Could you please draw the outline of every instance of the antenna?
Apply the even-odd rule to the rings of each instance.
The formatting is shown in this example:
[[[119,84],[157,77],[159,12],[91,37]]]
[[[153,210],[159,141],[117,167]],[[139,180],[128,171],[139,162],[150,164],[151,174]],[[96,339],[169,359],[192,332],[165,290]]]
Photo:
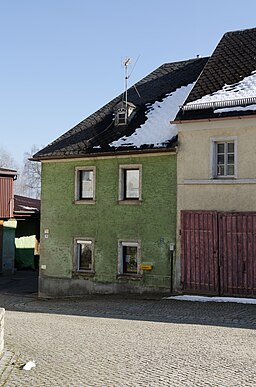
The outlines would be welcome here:
[[[131,58],[127,57],[123,60],[123,64],[125,69],[125,122],[127,122],[128,116],[128,97],[127,93],[128,87],[128,81],[129,77],[128,72],[128,67],[131,63]]]

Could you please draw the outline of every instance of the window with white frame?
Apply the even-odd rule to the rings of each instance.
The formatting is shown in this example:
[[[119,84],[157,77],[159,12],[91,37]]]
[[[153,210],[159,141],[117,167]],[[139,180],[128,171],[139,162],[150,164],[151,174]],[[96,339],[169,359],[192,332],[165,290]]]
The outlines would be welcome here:
[[[119,274],[136,275],[138,275],[140,270],[140,242],[136,241],[119,241]]]
[[[76,200],[79,201],[91,201],[95,200],[95,174],[96,170],[95,167],[89,167],[79,168],[80,167],[76,168]]]
[[[120,167],[119,186],[119,200],[141,200],[141,165],[121,165]]]
[[[236,139],[232,138],[221,139],[221,138],[213,141],[213,166],[212,164],[213,176],[215,178],[221,178],[236,177]]]
[[[82,272],[92,272],[94,269],[94,262],[93,253],[94,247],[93,242],[92,240],[84,239],[75,239],[75,271]]]

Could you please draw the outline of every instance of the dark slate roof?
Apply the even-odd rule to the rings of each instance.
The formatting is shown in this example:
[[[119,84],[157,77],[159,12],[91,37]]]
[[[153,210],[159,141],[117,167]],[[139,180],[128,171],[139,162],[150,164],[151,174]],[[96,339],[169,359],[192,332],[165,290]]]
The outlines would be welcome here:
[[[137,83],[128,89],[128,101],[136,106],[135,114],[128,125],[124,126],[114,126],[113,116],[114,108],[123,98],[121,94],[67,132],[43,149],[34,155],[32,159],[39,160],[53,158],[57,158],[80,157],[105,153],[124,152],[135,150],[135,147],[125,147],[114,148],[109,146],[110,143],[117,140],[125,135],[129,136],[141,125],[146,121],[146,105],[154,103],[156,101],[160,101],[168,94],[175,91],[178,88],[195,82],[209,58],[196,58],[196,59],[164,64]],[[153,148],[149,144],[141,147],[141,149],[146,149]],[[164,146],[174,147],[174,138],[170,143]],[[100,147],[100,149],[93,149],[93,147]]]
[[[252,74],[256,69],[256,28],[243,30],[230,32],[225,33],[206,65],[195,85],[177,116],[175,120],[207,119],[221,117],[239,116],[251,114],[255,114],[255,111],[237,111],[221,113],[214,113],[214,107],[210,107],[206,104],[192,108],[185,105],[206,96],[220,90],[226,85],[235,85],[244,78]],[[228,104],[229,107],[236,106],[246,106],[256,103],[256,94],[255,98],[240,100],[225,102],[215,103],[215,107],[223,107]]]
[[[38,199],[31,198],[23,196],[18,195],[14,195],[14,213],[20,213],[24,214],[29,213],[39,213],[40,209],[40,205],[41,201]]]

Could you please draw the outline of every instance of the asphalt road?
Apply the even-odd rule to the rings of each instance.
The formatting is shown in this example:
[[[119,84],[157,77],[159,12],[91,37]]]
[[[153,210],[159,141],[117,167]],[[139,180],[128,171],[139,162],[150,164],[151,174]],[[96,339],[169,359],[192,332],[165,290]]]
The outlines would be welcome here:
[[[256,386],[256,305],[225,303],[205,303],[164,300],[160,297],[146,298],[135,296],[87,296],[81,299],[65,300],[38,300],[36,296],[36,279],[34,273],[20,273],[18,276],[0,281],[0,307],[6,308],[5,323],[5,351],[0,361],[1,386],[12,387],[48,386],[46,387],[93,386],[175,386],[233,386]],[[24,371],[19,367],[30,360],[36,360],[36,367],[29,371]]]

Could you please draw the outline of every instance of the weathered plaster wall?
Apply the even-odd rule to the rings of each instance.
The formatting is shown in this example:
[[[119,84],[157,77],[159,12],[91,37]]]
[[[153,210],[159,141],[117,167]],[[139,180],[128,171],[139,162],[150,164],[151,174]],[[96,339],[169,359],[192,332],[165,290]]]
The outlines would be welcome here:
[[[74,237],[86,237],[95,239],[95,277],[90,280],[83,280],[84,286],[76,279],[71,280],[73,286],[83,287],[78,292],[83,292],[85,288],[96,290],[95,285],[99,283],[98,289],[105,284],[113,284],[109,291],[119,291],[125,284],[127,289],[131,290],[136,287],[169,289],[170,285],[169,244],[175,242],[176,226],[176,156],[169,154],[164,155],[123,158],[111,157],[104,159],[76,160],[72,161],[44,162],[42,170],[42,188],[41,247],[40,266],[45,265],[46,269],[40,270],[41,294],[46,294],[50,287],[49,280],[56,277],[68,280],[72,279],[73,259],[73,243]],[[153,263],[153,271],[144,273],[143,280],[117,280],[118,254],[118,239],[141,240],[141,262]],[[119,164],[142,164],[142,203],[138,205],[122,205],[118,203],[118,190]],[[75,192],[75,167],[96,166],[96,204],[74,204]],[[63,280],[63,289],[61,284],[58,280],[50,291],[58,290],[65,293],[72,286]],[[44,229],[49,229],[49,237],[44,239]]]

